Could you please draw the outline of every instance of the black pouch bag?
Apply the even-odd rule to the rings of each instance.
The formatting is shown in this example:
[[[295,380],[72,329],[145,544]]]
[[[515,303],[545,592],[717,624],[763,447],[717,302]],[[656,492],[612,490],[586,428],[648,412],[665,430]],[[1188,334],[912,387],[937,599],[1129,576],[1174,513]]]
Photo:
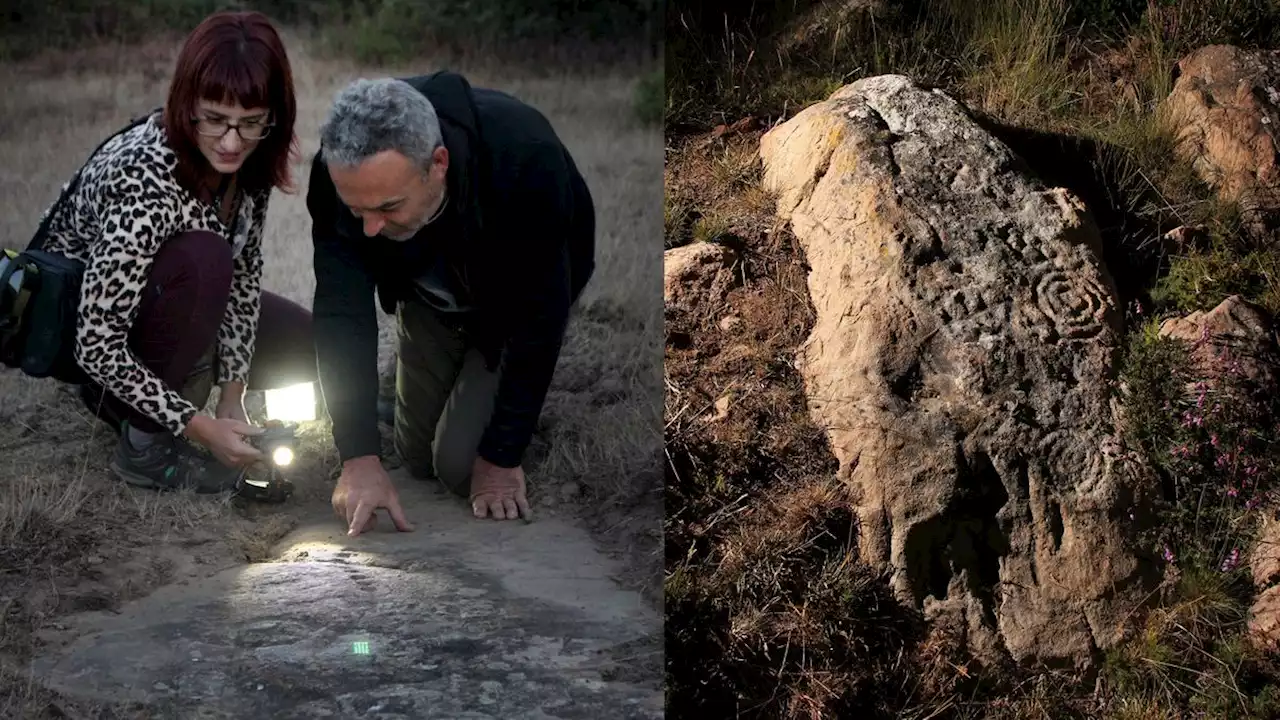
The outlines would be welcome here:
[[[72,384],[83,384],[87,379],[74,356],[77,316],[84,265],[81,261],[42,249],[52,219],[79,183],[83,165],[47,213],[26,249],[19,251],[5,249],[0,257],[0,362],[35,378],[51,377]],[[110,140],[146,121],[152,113],[147,113],[106,139],[90,155],[90,159]]]

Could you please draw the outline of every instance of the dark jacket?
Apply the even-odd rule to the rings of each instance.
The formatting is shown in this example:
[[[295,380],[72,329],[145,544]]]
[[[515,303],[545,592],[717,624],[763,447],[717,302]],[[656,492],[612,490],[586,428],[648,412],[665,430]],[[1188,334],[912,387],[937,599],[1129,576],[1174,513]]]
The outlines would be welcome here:
[[[591,194],[568,152],[542,113],[503,92],[473,87],[459,74],[446,71],[405,79],[434,103],[451,161],[446,179],[451,207],[463,215],[445,251],[463,266],[474,310],[465,315],[464,331],[470,343],[483,353],[490,369],[502,369],[493,415],[479,447],[480,456],[504,468],[518,465],[533,433],[558,359],[569,311],[593,272],[595,219]],[[363,234],[361,223],[338,199],[323,159],[323,147],[313,160],[307,203],[312,219],[316,284],[313,313],[320,382],[341,460],[381,453],[376,411],[378,383],[375,291],[384,312],[394,313],[397,303],[412,297],[414,280],[442,248],[427,248],[419,236],[402,243]]]

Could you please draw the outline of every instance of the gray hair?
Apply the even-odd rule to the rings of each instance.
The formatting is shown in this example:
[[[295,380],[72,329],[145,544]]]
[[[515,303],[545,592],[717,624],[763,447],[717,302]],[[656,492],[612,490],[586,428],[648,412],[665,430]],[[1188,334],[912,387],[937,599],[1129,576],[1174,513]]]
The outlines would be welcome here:
[[[324,157],[328,164],[352,167],[381,152],[393,150],[416,162],[424,170],[430,167],[434,150],[443,144],[438,117],[432,104],[422,93],[404,81],[390,78],[374,80],[362,78],[349,84],[337,94],[320,132]]]

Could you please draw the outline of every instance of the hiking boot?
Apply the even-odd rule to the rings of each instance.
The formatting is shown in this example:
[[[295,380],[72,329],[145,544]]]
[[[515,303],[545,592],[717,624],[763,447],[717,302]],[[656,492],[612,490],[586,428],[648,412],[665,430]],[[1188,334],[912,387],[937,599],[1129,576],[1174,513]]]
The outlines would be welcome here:
[[[200,494],[214,494],[237,489],[243,473],[221,464],[211,455],[197,452],[194,448],[187,448],[175,437],[167,433],[158,434],[147,447],[139,449],[129,440],[127,420],[122,426],[121,437],[110,466],[115,475],[130,485],[160,490],[191,489]]]

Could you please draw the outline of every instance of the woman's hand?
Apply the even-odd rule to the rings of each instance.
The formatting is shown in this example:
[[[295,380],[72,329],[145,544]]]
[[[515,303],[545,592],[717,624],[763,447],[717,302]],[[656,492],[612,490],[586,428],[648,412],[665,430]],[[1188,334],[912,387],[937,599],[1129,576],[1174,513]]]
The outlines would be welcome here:
[[[220,419],[235,420],[245,424],[249,423],[243,400],[244,396],[244,389],[236,384],[229,383],[222,387],[221,394],[215,410],[215,418]]]
[[[247,438],[263,434],[263,429],[233,418],[211,418],[206,415],[197,415],[187,426],[184,434],[207,449],[225,466],[241,469],[248,467],[264,459],[264,455]]]

